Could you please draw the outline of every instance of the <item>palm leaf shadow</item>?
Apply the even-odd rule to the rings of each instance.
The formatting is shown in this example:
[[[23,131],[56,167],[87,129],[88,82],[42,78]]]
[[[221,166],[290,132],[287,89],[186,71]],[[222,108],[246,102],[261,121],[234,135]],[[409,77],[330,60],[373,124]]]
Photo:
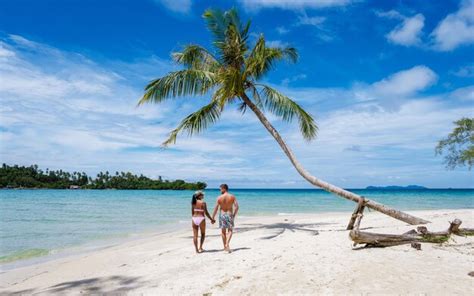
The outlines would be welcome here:
[[[264,239],[266,240],[275,238],[281,235],[288,230],[292,232],[303,231],[313,235],[319,235],[319,230],[315,229],[320,226],[333,224],[335,223],[301,223],[283,222],[278,223],[268,224],[253,223],[251,224],[242,224],[245,226],[237,228],[238,232],[244,232],[257,230],[262,229],[266,229],[271,230],[276,232],[269,236],[262,237],[259,239]]]

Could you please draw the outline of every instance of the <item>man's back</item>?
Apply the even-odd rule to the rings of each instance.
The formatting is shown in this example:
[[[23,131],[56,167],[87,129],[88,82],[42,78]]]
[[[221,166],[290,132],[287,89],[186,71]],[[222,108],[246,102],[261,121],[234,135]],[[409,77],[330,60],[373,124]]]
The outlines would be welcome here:
[[[235,196],[227,192],[218,197],[217,202],[219,205],[222,211],[227,212],[233,212],[233,207],[235,200]]]

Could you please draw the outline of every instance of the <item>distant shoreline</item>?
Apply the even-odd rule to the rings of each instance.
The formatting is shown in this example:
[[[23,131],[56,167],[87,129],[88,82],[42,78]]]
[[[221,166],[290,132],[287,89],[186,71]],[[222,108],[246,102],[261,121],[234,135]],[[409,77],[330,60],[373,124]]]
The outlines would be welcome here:
[[[93,190],[102,191],[106,191],[121,190],[128,191],[137,190],[142,191],[146,190],[167,191],[173,190],[174,191],[184,191],[188,190],[192,191],[195,189],[166,189],[144,188],[131,189],[105,188],[47,188],[41,187],[37,188],[31,187],[33,188],[24,187],[12,188],[2,187],[0,190],[57,190],[78,191],[82,190],[89,191]]]
[[[144,190],[152,189],[161,190],[201,190],[206,188],[207,184],[199,181],[195,182],[187,182],[183,179],[169,180],[165,180],[160,176],[156,179],[149,178],[142,174],[138,175],[130,172],[116,172],[111,174],[109,171],[99,172],[96,177],[90,177],[84,172],[69,172],[61,170],[42,170],[36,165],[27,166],[9,165],[3,163],[0,169],[0,188],[22,189],[26,188],[31,189],[109,189],[122,189],[127,190],[131,189]]]

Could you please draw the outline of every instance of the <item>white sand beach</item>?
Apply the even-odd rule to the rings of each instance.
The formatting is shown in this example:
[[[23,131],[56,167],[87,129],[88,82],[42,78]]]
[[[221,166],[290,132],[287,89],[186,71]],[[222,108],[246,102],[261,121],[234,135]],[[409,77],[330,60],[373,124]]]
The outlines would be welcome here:
[[[288,295],[315,294],[360,295],[399,294],[426,295],[472,295],[474,291],[474,278],[468,275],[474,268],[474,237],[456,237],[443,244],[422,244],[421,252],[407,245],[385,248],[353,248],[345,228],[351,213],[339,213],[319,214],[309,214],[243,218],[236,221],[236,233],[232,242],[233,254],[223,253],[218,227],[208,225],[208,235],[205,247],[207,253],[194,254],[190,228],[162,234],[157,234],[116,245],[108,248],[62,258],[2,272],[0,276],[0,293],[5,294],[15,293],[26,294],[58,294],[102,293],[168,295],[265,295],[284,294]],[[462,227],[474,227],[474,210],[434,210],[409,212],[432,221],[427,226],[430,231],[444,231],[455,217],[463,221]],[[375,212],[366,213],[360,228],[371,227],[367,231],[400,234],[414,227]]]

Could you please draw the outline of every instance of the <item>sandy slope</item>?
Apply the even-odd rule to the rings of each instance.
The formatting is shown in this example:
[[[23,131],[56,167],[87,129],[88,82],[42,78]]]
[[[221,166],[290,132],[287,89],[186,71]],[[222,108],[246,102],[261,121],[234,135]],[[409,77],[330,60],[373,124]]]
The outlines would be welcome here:
[[[241,219],[237,221],[238,227],[232,246],[234,250],[233,254],[222,253],[219,231],[215,226],[208,229],[207,252],[198,255],[194,253],[189,230],[151,236],[112,247],[4,272],[0,276],[0,292],[5,293],[15,292],[49,294],[63,293],[67,294],[121,292],[125,294],[196,295],[208,294],[217,295],[317,294],[421,294],[433,295],[474,294],[474,278],[467,275],[474,270],[474,238],[457,237],[443,245],[422,244],[422,251],[418,251],[407,245],[387,248],[353,250],[345,227],[350,214],[333,214],[296,215]],[[444,230],[450,221],[457,217],[464,221],[464,227],[474,227],[474,210],[444,210],[415,212],[414,214],[432,221],[427,227],[433,231]],[[368,213],[362,223],[362,227],[373,227],[369,231],[389,233],[401,233],[413,228],[391,218],[375,213]]]

